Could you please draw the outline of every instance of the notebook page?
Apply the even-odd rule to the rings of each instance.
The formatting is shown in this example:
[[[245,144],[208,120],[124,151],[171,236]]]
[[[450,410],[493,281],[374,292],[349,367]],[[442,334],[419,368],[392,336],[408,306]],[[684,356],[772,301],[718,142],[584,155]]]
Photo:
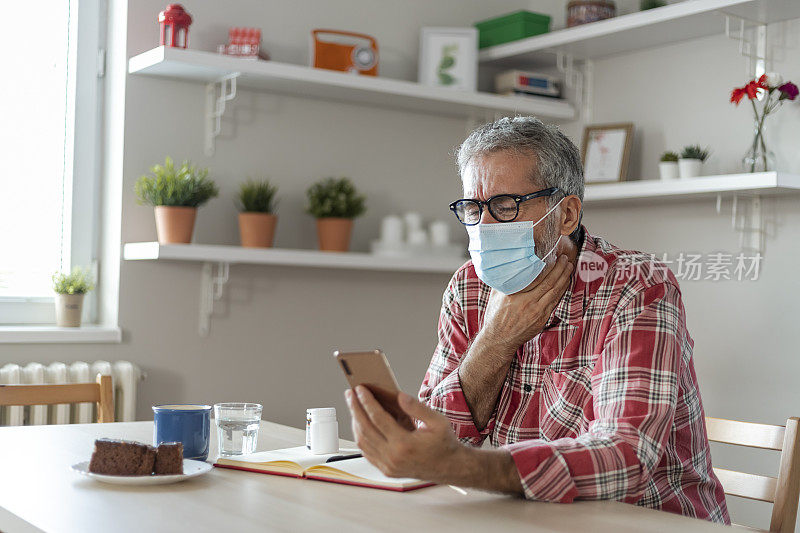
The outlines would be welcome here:
[[[305,446],[299,446],[297,447],[259,452],[236,456],[222,456],[219,458],[245,463],[265,463],[281,461],[288,461],[297,464],[303,469],[316,465],[322,464],[326,462],[328,458],[341,454],[340,453],[320,455],[311,454]]]
[[[365,458],[357,458],[348,460],[338,461],[324,466],[339,470],[351,475],[359,477],[379,484],[398,485],[414,484],[422,481],[414,478],[396,478],[385,476],[378,468],[373,465]]]

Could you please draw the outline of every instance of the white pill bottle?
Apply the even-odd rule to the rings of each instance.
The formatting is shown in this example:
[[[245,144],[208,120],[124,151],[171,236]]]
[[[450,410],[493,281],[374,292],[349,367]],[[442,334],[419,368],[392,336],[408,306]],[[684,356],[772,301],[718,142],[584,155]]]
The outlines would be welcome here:
[[[307,409],[306,430],[306,447],[310,450],[312,454],[328,454],[337,453],[339,449],[338,423],[336,417],[336,409],[332,407],[314,408]]]

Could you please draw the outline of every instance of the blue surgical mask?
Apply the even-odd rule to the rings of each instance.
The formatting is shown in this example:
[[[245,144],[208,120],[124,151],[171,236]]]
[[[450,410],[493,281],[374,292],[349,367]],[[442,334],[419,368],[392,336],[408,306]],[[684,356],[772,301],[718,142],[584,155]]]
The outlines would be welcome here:
[[[506,294],[514,294],[527,287],[539,276],[546,266],[546,258],[555,250],[561,235],[551,250],[539,258],[536,253],[534,238],[534,228],[560,205],[560,201],[537,221],[479,224],[466,227],[470,239],[469,250],[476,273],[481,280],[494,289]]]

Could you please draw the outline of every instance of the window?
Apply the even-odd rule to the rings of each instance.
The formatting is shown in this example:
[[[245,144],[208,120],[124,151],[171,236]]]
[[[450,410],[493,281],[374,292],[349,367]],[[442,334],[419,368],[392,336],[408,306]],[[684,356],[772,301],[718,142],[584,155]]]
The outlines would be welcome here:
[[[31,5],[25,2],[5,3],[0,8],[6,23],[0,37],[0,46],[4,79],[0,92],[4,119],[0,123],[0,160],[3,164],[0,180],[0,324],[54,323],[54,312],[51,276],[56,270],[68,270],[75,265],[94,266],[96,255],[96,224],[99,172],[99,133],[102,67],[100,50],[102,5],[99,0],[67,0],[37,4],[36,16],[31,18]],[[93,315],[93,298],[88,298],[86,304]]]

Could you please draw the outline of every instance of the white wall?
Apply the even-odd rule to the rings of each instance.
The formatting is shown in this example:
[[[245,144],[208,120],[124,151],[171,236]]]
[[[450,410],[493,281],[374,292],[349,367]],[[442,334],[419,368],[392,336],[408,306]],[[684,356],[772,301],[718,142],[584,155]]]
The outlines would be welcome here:
[[[125,336],[122,345],[15,346],[2,348],[0,361],[130,359],[148,371],[137,410],[140,418],[150,418],[149,405],[161,402],[259,401],[265,405],[265,418],[300,427],[306,406],[336,405],[344,435],[350,434],[341,394],[345,383],[329,357],[332,349],[384,348],[405,390],[416,391],[434,346],[437,314],[447,275],[361,272],[234,265],[226,295],[207,339],[196,336],[201,265],[125,262],[121,263],[119,320]],[[194,242],[232,244],[238,241],[232,196],[240,179],[267,174],[281,187],[277,246],[313,248],[313,220],[302,213],[303,191],[314,180],[332,174],[349,175],[369,196],[369,213],[356,224],[354,248],[365,250],[383,212],[417,209],[427,217],[449,218],[446,204],[460,192],[450,152],[463,138],[465,123],[460,120],[242,91],[226,115],[214,158],[202,154],[204,88],[200,85],[130,76],[127,81],[122,222],[122,242],[155,239],[152,210],[135,204],[132,189],[136,177],[167,155],[209,166],[223,193],[200,211]],[[766,203],[773,224],[761,278],[754,282],[683,282],[690,331],[695,339],[695,362],[707,415],[776,423],[800,412],[800,360],[794,334],[799,316],[794,300],[800,198],[791,196]],[[659,152],[696,142],[713,147],[712,171],[734,170],[750,135],[749,110],[726,103],[731,87],[744,83],[745,64],[734,43],[721,35],[595,62],[594,122],[633,121],[637,129],[630,175],[654,179]],[[563,2],[452,0],[301,2],[246,1],[219,3],[208,0],[184,3],[195,19],[189,35],[191,47],[210,50],[226,38],[227,26],[250,25],[262,28],[264,44],[276,61],[305,63],[308,31],[315,27],[333,27],[374,34],[381,45],[381,76],[415,79],[419,28],[424,25],[464,25],[521,7],[553,12],[556,27],[563,24]],[[625,247],[657,252],[736,252],[739,244],[726,216],[716,216],[712,202],[586,210],[589,230]],[[769,132],[782,169],[800,173],[799,105],[793,103],[773,118]],[[164,2],[132,1],[128,13],[128,57],[157,44],[156,16]],[[769,506],[731,504],[736,521],[766,526]],[[788,79],[800,80],[800,65],[787,59],[775,65]],[[777,459],[761,456],[742,465],[774,472]],[[715,464],[738,460],[742,455],[715,448]],[[578,144],[581,123],[564,125]],[[795,37],[800,30],[796,20],[785,28]]]
[[[798,290],[797,263],[800,258],[800,196],[794,195],[763,202],[769,231],[761,277],[756,281],[685,281],[681,283],[690,331],[695,341],[694,360],[707,416],[780,424],[800,412],[800,360],[796,335],[799,314],[794,293]],[[714,154],[708,164],[709,173],[735,172],[752,136],[751,110],[746,103],[738,108],[728,102],[731,88],[745,84],[746,63],[734,42],[721,35],[595,61],[594,123],[634,122],[636,131],[629,177],[657,178],[657,161],[662,151],[696,143],[710,146]],[[723,214],[717,216],[713,200],[680,204],[586,209],[587,228],[623,247],[675,255],[681,252],[739,252],[738,236],[730,227],[730,200],[723,204]],[[769,119],[767,138],[780,170],[800,173],[800,103],[791,103]],[[713,446],[714,465],[773,475],[777,474],[777,454],[736,450]],[[783,31],[787,42],[793,43],[774,64],[774,70],[797,83],[800,79],[800,64],[797,60],[800,19],[784,24],[769,25],[770,35]],[[738,522],[767,528],[771,505],[729,499],[732,516]]]

